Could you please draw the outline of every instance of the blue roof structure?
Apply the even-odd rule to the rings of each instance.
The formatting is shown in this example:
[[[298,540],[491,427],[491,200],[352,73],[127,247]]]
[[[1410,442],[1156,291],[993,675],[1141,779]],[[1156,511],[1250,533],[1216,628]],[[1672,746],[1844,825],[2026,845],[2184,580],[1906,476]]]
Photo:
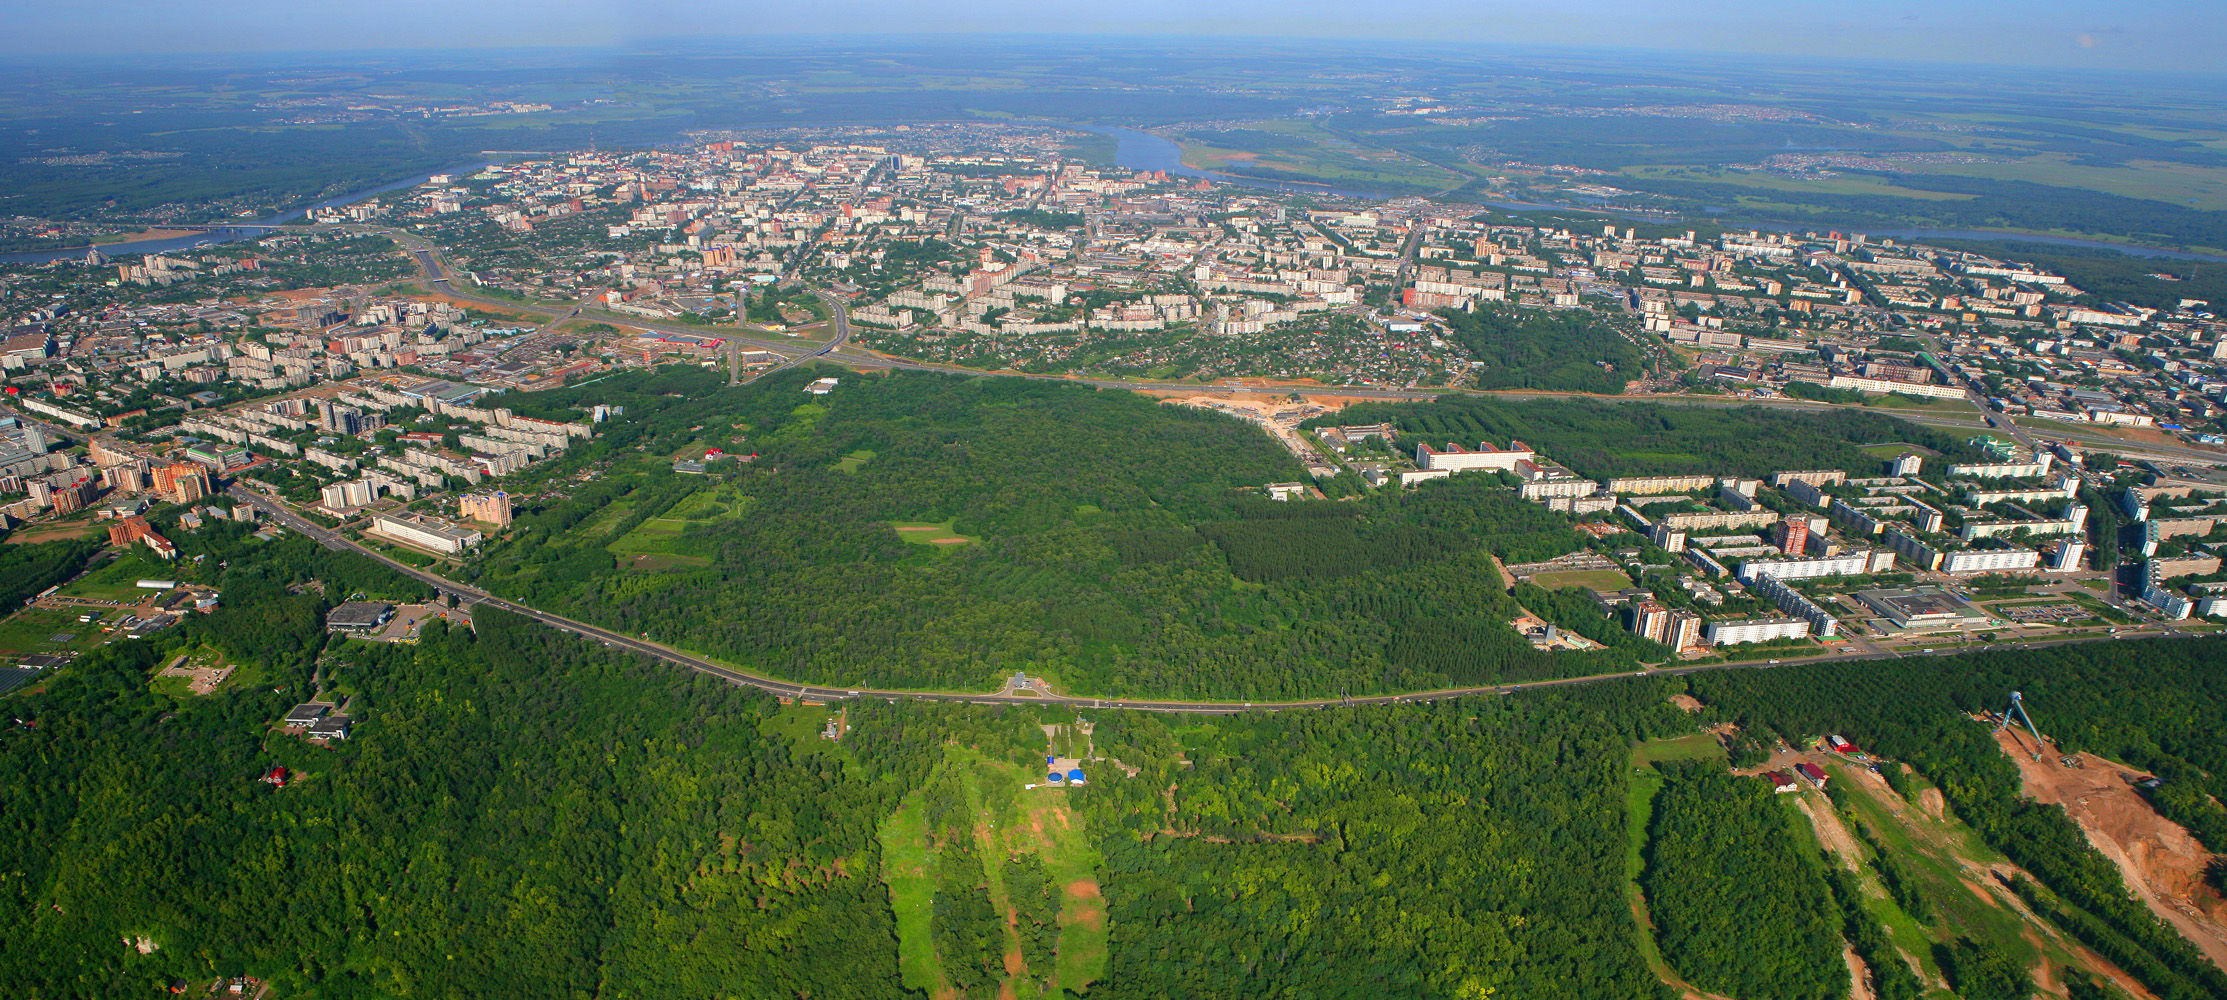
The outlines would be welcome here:
[[[1087,782],[1083,771],[1078,768],[1069,771],[1067,775],[1067,781],[1072,784],[1079,784]]]

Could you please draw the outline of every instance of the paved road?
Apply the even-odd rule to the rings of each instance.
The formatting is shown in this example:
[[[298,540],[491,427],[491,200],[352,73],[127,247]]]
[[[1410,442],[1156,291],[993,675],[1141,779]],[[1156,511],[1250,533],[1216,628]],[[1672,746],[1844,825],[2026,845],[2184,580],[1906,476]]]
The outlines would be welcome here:
[[[1855,653],[1671,667],[1656,670],[1455,688],[1368,697],[1251,702],[1181,701],[987,693],[935,692],[817,686],[779,680],[731,668],[641,637],[625,635],[523,605],[397,561],[362,546],[340,534],[307,521],[282,502],[237,483],[228,491],[234,499],[252,505],[273,521],[336,551],[355,551],[466,603],[490,606],[510,611],[566,632],[782,696],[821,701],[864,697],[986,704],[1057,704],[1083,708],[1114,708],[1189,714],[1220,714],[1435,701],[1440,698],[1510,694],[1521,690],[1595,683],[1633,676],[1680,676],[1709,670],[1753,668],[1816,662],[1846,662],[1928,654]],[[1943,656],[1982,649],[2029,649],[2117,639],[2195,636],[2169,626],[2155,626],[2124,634],[1983,647],[1946,647],[1935,650],[1929,655]]]

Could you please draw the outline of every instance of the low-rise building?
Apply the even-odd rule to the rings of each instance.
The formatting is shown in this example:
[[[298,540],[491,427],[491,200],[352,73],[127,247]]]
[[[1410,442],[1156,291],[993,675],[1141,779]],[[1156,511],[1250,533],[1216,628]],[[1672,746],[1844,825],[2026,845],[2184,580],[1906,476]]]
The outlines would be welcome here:
[[[1787,638],[1806,638],[1810,633],[1811,625],[1806,619],[1780,618],[1710,622],[1705,631],[1711,644],[1720,646],[1764,642]]]
[[[346,602],[332,609],[327,616],[328,631],[352,634],[366,634],[375,632],[392,617],[394,606],[384,602]]]
[[[479,532],[430,516],[401,513],[384,513],[374,517],[371,531],[389,538],[442,554],[457,554],[480,543],[484,536]]]

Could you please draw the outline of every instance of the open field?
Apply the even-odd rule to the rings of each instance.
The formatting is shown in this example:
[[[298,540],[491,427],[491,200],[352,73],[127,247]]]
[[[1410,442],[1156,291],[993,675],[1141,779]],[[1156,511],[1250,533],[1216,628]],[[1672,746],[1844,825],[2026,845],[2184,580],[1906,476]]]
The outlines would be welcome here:
[[[937,522],[919,522],[897,521],[889,522],[902,540],[910,544],[935,546],[956,545],[979,541],[979,537],[957,534],[953,528],[953,520]]]
[[[143,579],[176,579],[176,567],[157,563],[143,556],[141,547],[135,546],[129,553],[103,566],[67,585],[59,593],[66,596],[97,600],[111,600],[136,603],[154,592],[136,586],[137,581]]]
[[[1540,587],[1551,590],[1567,587],[1581,587],[1604,591],[1616,591],[1632,586],[1631,578],[1620,572],[1609,570],[1572,570],[1540,573],[1533,578],[1533,582]]]
[[[937,994],[942,988],[942,977],[932,945],[931,924],[934,891],[933,862],[922,796],[917,790],[906,797],[880,828],[879,838],[883,851],[882,880],[888,885],[897,926],[899,965],[903,984],[908,989]]]
[[[1632,764],[1637,768],[1664,761],[1707,759],[1720,759],[1726,756],[1724,747],[1717,737],[1708,733],[1695,733],[1690,735],[1669,739],[1649,740],[1635,745],[1632,751]]]
[[[1184,164],[1202,169],[1231,171],[1259,177],[1284,178],[1294,181],[1404,190],[1438,190],[1458,185],[1469,179],[1465,175],[1397,150],[1364,144],[1310,122],[1275,119],[1250,121],[1213,129],[1169,130],[1168,136],[1182,146]]]
[[[72,520],[31,526],[16,531],[7,536],[7,542],[14,544],[27,544],[85,537],[94,537],[104,533],[105,529],[86,520]]]
[[[849,473],[855,472],[876,456],[874,451],[862,449],[848,454],[841,459],[835,467],[837,471]]]
[[[24,609],[0,623],[0,657],[58,653],[73,650],[83,651],[97,645],[106,637],[98,623],[87,624],[78,621],[80,609],[34,608]],[[57,641],[56,636],[69,637]]]
[[[2085,165],[2072,162],[2072,157],[2062,153],[2045,152],[2021,159],[1997,162],[1927,165],[1914,166],[1914,172],[1968,176],[2096,190],[2129,197],[2164,201],[2204,210],[2227,209],[2227,170],[2216,167],[2138,159],[2119,164]]]
[[[1829,178],[1801,179],[1757,171],[1653,165],[1624,167],[1626,176],[1654,180],[1679,180],[1731,185],[1798,196],[1804,194],[1831,195],[1862,195],[1917,199],[1924,201],[1959,201],[1972,199],[1973,195],[1918,190],[1902,187],[1878,176],[1845,174]]]

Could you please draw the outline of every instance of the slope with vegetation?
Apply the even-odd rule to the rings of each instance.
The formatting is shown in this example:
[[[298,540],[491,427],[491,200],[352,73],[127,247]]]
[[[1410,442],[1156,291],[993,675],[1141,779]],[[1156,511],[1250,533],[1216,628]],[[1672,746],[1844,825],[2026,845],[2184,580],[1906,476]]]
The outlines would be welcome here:
[[[1838,996],[1849,984],[1836,958],[1844,938],[1869,970],[1870,996],[1901,1000],[1934,981],[1970,997],[2023,996],[2025,978],[2101,997],[2107,988],[2068,964],[2071,944],[2036,950],[2025,919],[1968,919],[1889,806],[1921,810],[1936,789],[1984,846],[2017,867],[2003,883],[2052,941],[2064,939],[2161,999],[2227,993],[2221,974],[2129,894],[2061,812],[2021,797],[2015,770],[1967,714],[2015,685],[2069,732],[2172,740],[2202,722],[2149,714],[2167,691],[2200,719],[2219,717],[2219,690],[2206,680],[2227,639],[1624,679],[1510,696],[1234,717],[1088,712],[1088,740],[1054,736],[1057,753],[1089,757],[1087,786],[1026,789],[1047,752],[1046,727],[1077,723],[1072,710],[878,702],[849,703],[828,741],[828,712],[645,662],[482,608],[475,632],[437,626],[413,646],[334,639],[321,614],[351,594],[419,598],[421,586],[349,554],[218,524],[179,534],[227,593],[225,608],[151,639],[112,644],[81,657],[40,690],[7,697],[0,731],[0,980],[41,997],[127,996],[224,975],[263,976],[286,996],[1093,996],[1667,999],[1673,990],[1652,972],[1626,895],[1631,830],[1645,834],[1642,876],[1670,967],[1697,987],[1741,996]],[[1726,776],[1715,760],[1665,763],[1652,800],[1630,793],[1634,746],[1732,717],[1762,734],[1839,732],[1915,768],[1843,820],[1874,841],[1856,870],[1815,861],[1760,783]],[[265,679],[198,698],[168,695],[150,684],[156,665],[177,650],[209,646]],[[350,740],[317,748],[271,729],[287,706],[315,690],[347,702],[358,729]],[[255,779],[283,763],[295,779],[283,789]],[[1745,951],[1732,943],[1752,927],[1769,931]]]

